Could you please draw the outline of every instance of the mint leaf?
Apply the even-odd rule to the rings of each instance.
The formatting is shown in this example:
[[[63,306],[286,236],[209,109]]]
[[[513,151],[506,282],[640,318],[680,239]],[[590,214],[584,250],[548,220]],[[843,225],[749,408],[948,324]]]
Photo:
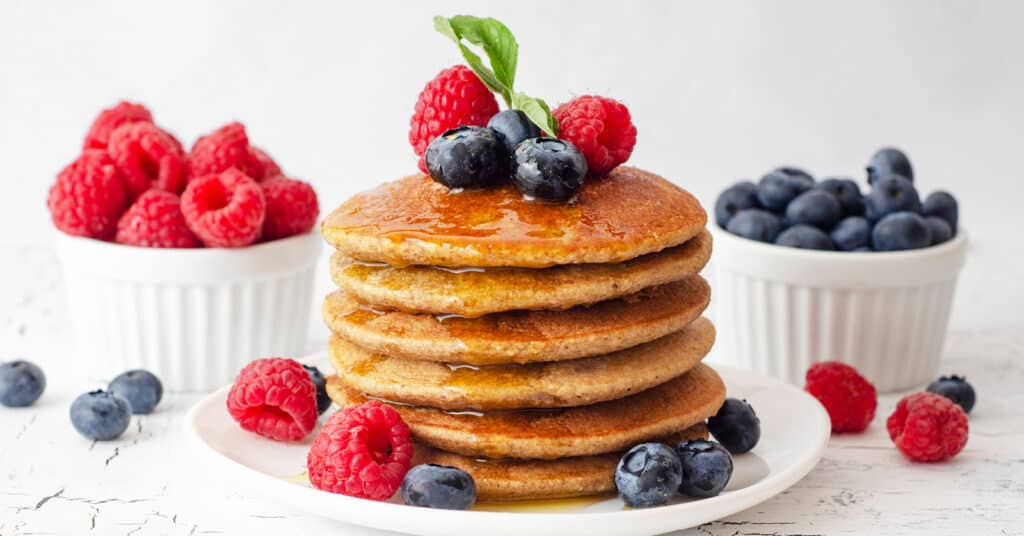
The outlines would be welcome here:
[[[548,106],[545,101],[539,98],[531,97],[523,93],[515,93],[512,97],[511,108],[520,110],[524,112],[526,116],[548,135],[558,137],[558,124],[552,115]]]
[[[453,40],[459,48],[468,65],[488,88],[502,97],[511,108],[513,85],[517,60],[518,46],[511,32],[501,23],[494,19],[484,19],[468,16],[458,16],[448,19],[437,15],[434,19],[434,26],[437,31]],[[486,67],[479,56],[462,43],[463,39],[483,49],[488,58],[491,68]]]

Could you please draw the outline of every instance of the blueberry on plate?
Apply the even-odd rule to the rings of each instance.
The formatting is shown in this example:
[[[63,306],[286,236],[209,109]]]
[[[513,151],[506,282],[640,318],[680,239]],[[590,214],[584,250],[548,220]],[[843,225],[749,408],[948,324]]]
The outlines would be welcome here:
[[[898,212],[889,215],[880,220],[874,227],[872,233],[872,248],[876,251],[894,251],[918,249],[928,247],[932,240],[930,228],[924,218],[913,212]]]
[[[801,194],[790,202],[785,211],[785,220],[790,225],[806,224],[820,228],[829,228],[842,217],[842,208],[838,200],[830,193],[824,190],[816,189]]]
[[[709,418],[707,422],[708,429],[715,439],[732,454],[740,454],[748,452],[758,443],[761,433],[759,419],[751,405],[744,400],[733,398],[727,398],[717,414]]]
[[[931,240],[930,245],[937,245],[948,241],[952,238],[953,232],[946,220],[936,216],[925,217],[925,221],[929,228],[931,233]]]
[[[880,149],[873,154],[866,168],[869,184],[873,185],[881,179],[895,175],[903,177],[913,182],[914,176],[913,169],[907,156],[901,150],[890,147]]]
[[[538,126],[534,123],[520,110],[504,110],[494,115],[488,122],[486,126],[501,134],[510,155],[513,154],[517,145],[527,139],[541,137],[543,134]]]
[[[683,494],[692,497],[702,498],[717,496],[725,487],[731,478],[734,466],[730,453],[720,444],[710,441],[698,439],[684,441],[677,445],[676,449],[682,469],[682,480],[678,490]]]
[[[782,223],[779,217],[772,213],[761,209],[745,209],[735,214],[730,220],[726,228],[729,233],[753,240],[770,243],[775,240],[782,228]]]
[[[976,395],[972,386],[968,383],[964,377],[956,375],[942,376],[928,385],[927,391],[944,396],[962,407],[965,413],[970,413],[974,406],[976,401]]]
[[[116,439],[122,435],[130,423],[131,409],[129,402],[121,396],[101,390],[96,390],[79,396],[72,404],[70,410],[71,421],[76,430],[88,439],[103,441]]]
[[[728,188],[721,193],[716,201],[715,208],[715,213],[716,223],[723,229],[727,228],[729,222],[734,215],[742,210],[753,208],[760,208],[760,204],[757,197],[757,187],[753,182],[745,181],[736,184]]]
[[[922,210],[918,193],[912,182],[901,176],[890,176],[877,181],[865,200],[866,217],[873,221],[878,221],[891,213],[906,211],[918,213]]]
[[[832,229],[829,235],[832,241],[839,250],[848,251],[856,251],[862,248],[868,248],[870,244],[872,227],[871,222],[865,218],[858,216],[851,216],[839,221]]]
[[[629,506],[635,508],[645,508],[667,504],[678,491],[682,478],[682,471],[679,458],[674,449],[659,443],[643,443],[632,448],[621,458],[614,475],[614,480],[619,497]]]
[[[804,224],[798,224],[783,231],[775,240],[775,244],[786,247],[814,250],[835,250],[835,246],[827,234],[819,228]]]
[[[430,143],[425,154],[425,162],[431,177],[436,181],[450,188],[482,187],[496,184],[508,179],[510,167],[510,156],[502,135],[489,128],[476,126],[463,126],[445,132]]]
[[[567,141],[546,137],[525,140],[516,147],[514,158],[514,170],[512,181],[524,195],[538,199],[556,202],[563,202],[572,198],[581,186],[588,170],[585,157],[573,144]]]
[[[856,182],[851,179],[845,178],[827,178],[818,183],[817,188],[828,192],[835,196],[841,205],[844,216],[856,216],[863,215],[864,211],[864,199],[859,186]]]
[[[807,174],[788,174],[787,170],[792,172],[792,168],[781,168],[765,175],[759,180],[757,196],[760,203],[764,208],[775,211],[783,211],[790,202],[799,195],[813,188],[814,184],[813,180]]]
[[[40,398],[46,387],[46,378],[42,370],[35,364],[21,360],[17,360],[0,364],[0,405],[11,407],[26,407],[32,405]]]
[[[431,464],[421,464],[410,469],[402,480],[400,489],[404,503],[408,505],[431,508],[455,510],[466,510],[476,502],[477,494],[475,482],[471,475],[460,469],[454,467]]]
[[[316,398],[318,413],[322,415],[326,410],[330,408],[332,401],[329,396],[326,389],[326,380],[323,374],[317,367],[309,365],[302,365],[307,372],[312,380],[316,389]]]
[[[121,374],[113,379],[108,386],[108,392],[121,396],[129,402],[132,414],[147,414],[152,412],[162,398],[163,388],[159,379],[149,371],[136,369]]]
[[[956,233],[958,222],[958,204],[955,198],[947,192],[943,191],[937,191],[927,196],[923,203],[921,212],[925,217],[932,216],[941,218],[949,224],[953,235],[957,234]]]

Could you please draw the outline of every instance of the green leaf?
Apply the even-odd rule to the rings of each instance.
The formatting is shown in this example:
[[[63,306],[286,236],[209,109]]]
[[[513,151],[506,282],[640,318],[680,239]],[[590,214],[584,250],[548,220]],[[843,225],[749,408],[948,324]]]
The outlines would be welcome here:
[[[511,108],[523,111],[527,117],[546,133],[551,136],[558,137],[558,123],[552,115],[548,106],[545,101],[539,98],[531,97],[523,93],[515,93],[512,97],[512,101]]]
[[[440,33],[448,37],[456,43],[470,68],[475,72],[488,88],[502,97],[511,108],[512,102],[512,89],[514,81],[518,50],[518,46],[511,32],[500,22],[492,18],[484,19],[468,16],[458,16],[448,19],[437,15],[434,19],[434,27]],[[462,43],[463,39],[481,48],[488,57],[490,68],[484,65],[481,57]]]

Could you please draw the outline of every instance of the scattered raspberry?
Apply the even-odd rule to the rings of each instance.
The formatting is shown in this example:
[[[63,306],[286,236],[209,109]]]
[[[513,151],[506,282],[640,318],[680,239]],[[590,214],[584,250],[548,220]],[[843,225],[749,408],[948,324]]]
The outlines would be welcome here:
[[[183,190],[185,185],[184,168],[184,155],[181,151],[180,144],[170,135],[151,123],[135,122],[118,127],[110,136],[108,151],[121,172],[131,197],[134,198],[154,186],[160,189],[177,194]]]
[[[636,141],[636,127],[632,124],[629,111],[625,105],[615,100],[597,96],[580,96],[560,105],[552,113],[559,126],[559,138],[572,142],[584,154],[591,175],[604,175],[629,159]]]
[[[83,144],[83,149],[106,149],[112,132],[118,127],[125,124],[137,122],[153,123],[153,116],[144,105],[123,101],[113,107],[102,110],[90,127]]]
[[[851,366],[840,362],[828,361],[811,365],[806,374],[805,390],[819,400],[827,411],[831,419],[833,433],[854,432],[863,432],[873,419],[877,408],[877,395],[875,387],[862,376]]]
[[[258,181],[269,176],[280,174],[280,168],[265,152],[249,145],[249,141],[244,125],[238,122],[233,122],[197,140],[187,158],[187,174],[190,179],[225,171],[231,168],[237,168],[254,180]]]
[[[265,199],[258,184],[235,167],[225,171],[193,179],[188,185],[181,199],[182,210],[189,227],[207,247],[243,247],[254,243],[259,237],[266,211]]]
[[[261,180],[281,175],[282,171],[276,162],[263,150],[253,146],[249,146],[249,164],[253,172],[258,173],[257,180]]]
[[[84,151],[76,160],[61,171],[49,192],[47,203],[54,225],[65,234],[108,240],[114,236],[119,218],[127,206],[127,196],[122,178],[115,165],[105,151],[90,149]]]
[[[456,65],[442,71],[426,85],[419,95],[410,123],[409,140],[419,160],[419,169],[427,174],[423,156],[430,142],[445,131],[461,126],[484,126],[492,116],[498,112],[498,106],[493,94],[467,66]]]
[[[280,176],[260,182],[266,202],[266,217],[264,221],[261,240],[268,241],[305,233],[311,230],[316,223],[319,212],[317,196],[312,186],[305,182]]]
[[[963,449],[968,440],[968,417],[960,406],[943,396],[928,392],[922,392],[907,396],[900,400],[886,424],[890,437],[898,449],[911,460],[925,462],[934,462],[953,457]]]
[[[177,195],[158,189],[152,189],[139,196],[118,222],[115,241],[122,244],[143,247],[166,248],[196,248],[202,245],[187,225],[180,206],[180,200]]]
[[[253,361],[240,372],[229,393],[227,400],[227,407],[230,414],[244,429],[277,441],[298,441],[306,437],[315,427],[318,417],[315,387],[312,380],[301,364],[294,360],[283,358],[265,358]]]
[[[310,481],[316,488],[334,493],[376,500],[386,500],[394,495],[411,465],[413,449],[408,427],[394,409],[377,401],[372,401],[359,405],[346,408],[333,415],[321,429],[314,441],[307,457],[307,465]]]

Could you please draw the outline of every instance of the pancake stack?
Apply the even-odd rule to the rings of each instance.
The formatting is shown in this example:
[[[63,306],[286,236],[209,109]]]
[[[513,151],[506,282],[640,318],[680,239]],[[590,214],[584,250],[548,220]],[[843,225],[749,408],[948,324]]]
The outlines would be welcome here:
[[[703,422],[717,411],[726,396],[720,376],[701,362],[714,342],[714,327],[700,316],[710,300],[710,287],[698,274],[712,254],[706,214],[692,195],[654,174],[623,165],[602,178],[588,180],[570,204],[548,204],[525,199],[512,187],[452,191],[422,175],[407,177],[353,197],[328,216],[321,227],[326,241],[337,249],[331,260],[332,278],[340,288],[325,298],[324,319],[333,334],[329,350],[336,374],[327,381],[331,398],[342,407],[375,399],[393,406],[408,424],[416,443],[416,463],[435,463],[463,468],[474,477],[481,500],[518,500],[574,497],[614,491],[613,472],[622,453],[637,443],[707,437]]]

